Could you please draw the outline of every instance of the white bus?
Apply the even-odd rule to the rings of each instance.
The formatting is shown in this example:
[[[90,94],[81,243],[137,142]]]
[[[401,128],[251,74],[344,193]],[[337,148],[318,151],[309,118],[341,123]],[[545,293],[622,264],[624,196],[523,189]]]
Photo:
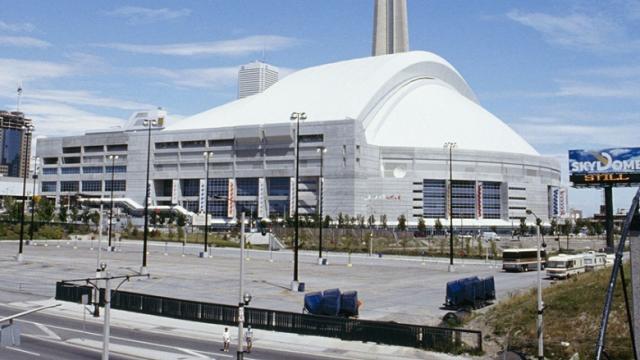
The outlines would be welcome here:
[[[584,254],[584,263],[586,271],[592,271],[600,269],[606,267],[607,258],[607,254],[593,251],[589,251]]]
[[[560,254],[560,255],[550,257],[547,263],[547,275],[552,279],[556,278],[559,279],[561,278],[566,279],[574,275],[585,272],[584,256],[583,254],[577,255]]]
[[[503,260],[503,270],[508,271],[533,271],[537,270],[537,248],[525,248],[523,249],[504,249],[502,254]],[[540,251],[541,259],[541,270],[545,269],[546,259],[546,253],[543,249]]]

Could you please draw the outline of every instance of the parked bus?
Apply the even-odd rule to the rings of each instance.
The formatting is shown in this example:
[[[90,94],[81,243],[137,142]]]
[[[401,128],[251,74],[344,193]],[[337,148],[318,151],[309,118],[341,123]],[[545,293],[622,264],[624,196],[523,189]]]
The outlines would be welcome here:
[[[597,270],[606,266],[607,260],[607,254],[593,251],[589,251],[583,254],[584,258],[585,271],[592,271]]]
[[[561,254],[556,256],[550,257],[547,263],[547,274],[550,278],[565,279],[577,274],[585,272],[584,254],[574,255]]]
[[[524,249],[504,249],[502,254],[503,260],[503,270],[508,271],[532,271],[537,270],[537,248],[526,248]],[[541,270],[545,269],[546,259],[546,253],[544,249],[541,249],[540,253],[541,257]]]

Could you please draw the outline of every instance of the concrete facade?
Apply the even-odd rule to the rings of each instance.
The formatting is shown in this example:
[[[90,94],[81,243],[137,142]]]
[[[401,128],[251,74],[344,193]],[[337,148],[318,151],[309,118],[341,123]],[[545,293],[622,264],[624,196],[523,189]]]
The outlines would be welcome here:
[[[356,120],[301,123],[300,163],[301,189],[300,202],[301,214],[314,214],[316,209],[320,160],[317,148],[323,146],[328,150],[324,155],[324,181],[323,213],[335,219],[339,213],[351,216],[387,216],[389,225],[396,223],[398,215],[404,215],[410,224],[414,224],[424,215],[427,225],[433,225],[437,219],[423,214],[423,179],[442,180],[449,185],[448,152],[441,148],[419,148],[383,147],[367,144],[362,124]],[[151,130],[151,155],[152,205],[180,205],[197,213],[198,194],[186,193],[181,180],[205,180],[204,151],[212,151],[209,179],[272,178],[293,178],[295,174],[294,123],[195,130]],[[82,181],[111,181],[109,154],[119,155],[114,165],[127,167],[113,174],[115,180],[126,181],[126,190],[113,192],[115,198],[125,197],[144,205],[148,131],[138,130],[55,138],[38,139],[36,153],[43,160],[40,181],[42,195],[56,197],[80,193],[90,196],[101,196],[101,191],[85,191]],[[543,219],[548,220],[549,208],[548,200],[549,186],[560,186],[560,172],[555,160],[539,156],[453,149],[453,181],[491,182],[500,183],[500,216],[496,219],[484,219],[480,216],[454,220],[455,225],[492,226],[510,227],[514,218],[526,217],[524,208],[530,208]],[[237,193],[228,195],[240,201],[260,202],[263,195],[267,200],[284,199],[291,205],[291,193],[268,198],[268,194],[241,196]],[[62,182],[78,182],[77,192],[61,189]],[[233,222],[233,216],[215,216],[217,222]],[[87,167],[104,169],[102,173],[85,173]],[[102,195],[107,199],[111,192],[105,191]],[[516,188],[519,196],[510,196]],[[268,216],[269,210],[263,210],[262,216]],[[440,220],[445,222],[447,211]],[[50,187],[55,181],[55,191]],[[76,168],[70,172],[64,168]]]

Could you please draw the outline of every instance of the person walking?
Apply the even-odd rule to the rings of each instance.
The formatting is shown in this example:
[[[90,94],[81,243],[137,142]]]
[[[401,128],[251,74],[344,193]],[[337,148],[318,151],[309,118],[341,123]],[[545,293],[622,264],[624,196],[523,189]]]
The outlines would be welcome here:
[[[253,332],[251,326],[249,325],[245,334],[245,339],[248,353],[251,353],[252,347],[253,336]]]
[[[225,352],[229,352],[229,347],[231,339],[230,334],[230,333],[227,327],[225,327],[225,329],[223,333],[223,351]]]

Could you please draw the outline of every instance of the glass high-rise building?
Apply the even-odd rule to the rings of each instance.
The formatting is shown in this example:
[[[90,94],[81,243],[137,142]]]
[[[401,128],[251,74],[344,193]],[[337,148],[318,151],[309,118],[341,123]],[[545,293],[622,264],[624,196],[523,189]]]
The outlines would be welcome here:
[[[0,111],[0,174],[4,176],[15,177],[22,177],[25,170],[29,168],[31,147],[30,138],[25,133],[25,127],[32,124],[32,120],[25,117],[23,113],[19,112],[14,112]]]

